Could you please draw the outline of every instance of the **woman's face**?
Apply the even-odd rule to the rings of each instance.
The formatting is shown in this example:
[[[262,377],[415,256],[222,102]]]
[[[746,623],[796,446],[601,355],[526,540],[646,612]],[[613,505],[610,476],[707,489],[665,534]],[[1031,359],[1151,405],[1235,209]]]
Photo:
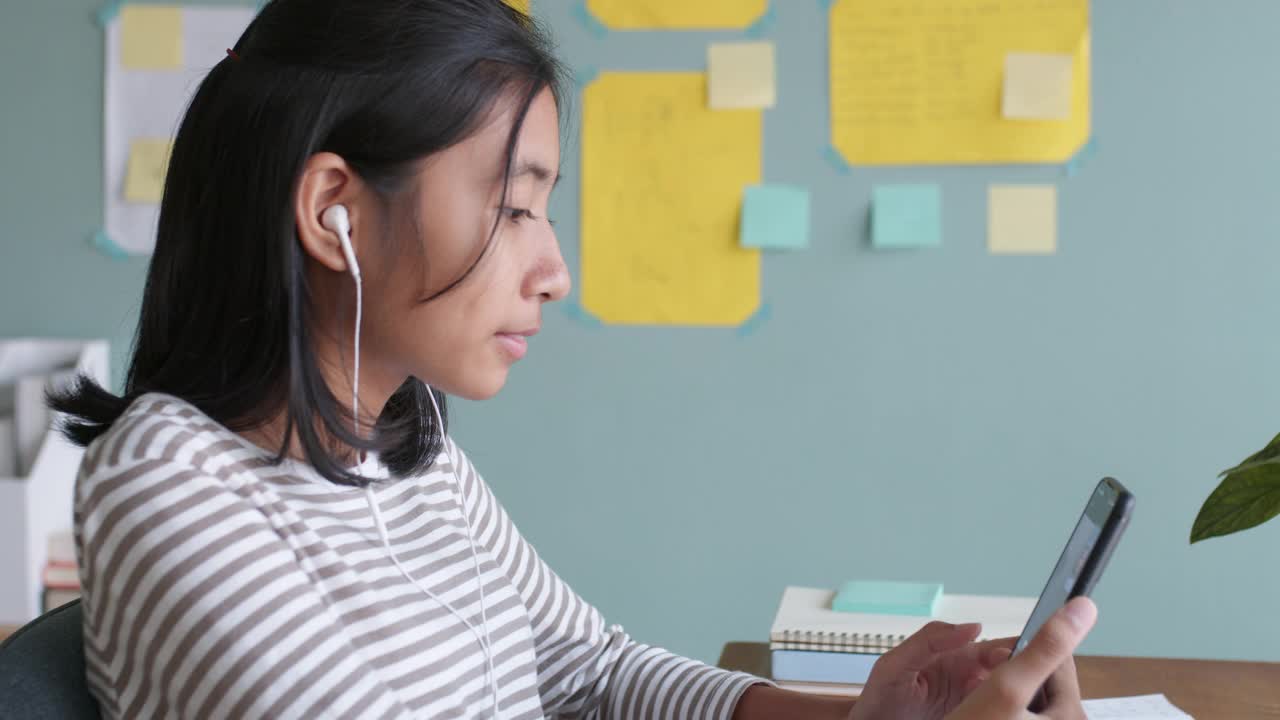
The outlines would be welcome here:
[[[543,303],[565,297],[571,282],[547,213],[549,197],[557,178],[560,157],[558,115],[552,94],[546,89],[534,98],[518,136],[508,194],[504,204],[502,196],[507,144],[515,113],[515,102],[499,105],[490,122],[468,139],[427,159],[406,196],[395,199],[392,228],[398,245],[410,251],[367,264],[363,258],[374,248],[361,247],[365,300],[361,361],[376,377],[361,376],[389,392],[411,375],[447,393],[471,399],[491,398],[504,384],[509,370],[527,351],[532,337],[540,328]],[[444,294],[431,298],[470,270],[470,275]]]

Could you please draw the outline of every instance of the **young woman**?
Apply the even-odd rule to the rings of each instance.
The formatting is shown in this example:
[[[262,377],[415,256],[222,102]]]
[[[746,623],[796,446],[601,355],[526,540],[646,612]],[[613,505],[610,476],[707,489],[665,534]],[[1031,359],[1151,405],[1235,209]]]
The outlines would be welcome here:
[[[720,670],[635,642],[580,598],[538,557],[445,429],[445,393],[478,399],[495,395],[537,331],[543,304],[564,298],[570,283],[546,210],[559,165],[561,71],[534,24],[499,0],[273,0],[203,80],[183,120],[175,142],[125,393],[119,397],[87,382],[52,402],[69,417],[67,433],[88,447],[77,485],[75,515],[83,585],[88,679],[106,717],[357,718],[705,718],[1025,717],[1027,699],[1052,674],[1054,718],[1081,717],[1070,654],[1093,620],[1087,601],[1055,619],[1025,653],[1007,663],[1009,643],[973,644],[977,627],[934,624],[884,658],[858,706],[781,691],[752,676]]]

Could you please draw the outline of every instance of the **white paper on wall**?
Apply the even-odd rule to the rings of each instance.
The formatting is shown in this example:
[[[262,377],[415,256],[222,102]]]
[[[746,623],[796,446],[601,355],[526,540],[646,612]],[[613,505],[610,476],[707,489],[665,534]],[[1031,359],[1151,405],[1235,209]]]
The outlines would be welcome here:
[[[125,194],[130,148],[134,139],[173,138],[190,98],[207,72],[226,56],[226,49],[233,46],[255,15],[253,7],[182,7],[181,25],[183,54],[182,67],[170,70],[138,69],[125,68],[122,62],[122,16],[119,12],[105,26],[104,99],[104,240],[127,254],[149,254],[153,248],[159,211],[158,202],[127,202]]]

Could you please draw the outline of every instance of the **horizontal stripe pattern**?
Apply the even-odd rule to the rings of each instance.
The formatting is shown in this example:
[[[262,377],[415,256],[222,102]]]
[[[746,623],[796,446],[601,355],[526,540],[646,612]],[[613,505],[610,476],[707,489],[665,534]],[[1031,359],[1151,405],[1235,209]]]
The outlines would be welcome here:
[[[83,591],[87,680],[106,718],[492,718],[485,652],[465,624],[403,576],[383,546],[362,490],[334,485],[295,460],[274,464],[270,456],[180,399],[154,393],[141,398],[87,450],[76,483],[75,530]],[[382,480],[373,487],[393,551],[406,572],[479,628],[482,591],[502,718],[729,718],[740,695],[760,678],[720,670],[634,641],[578,595],[537,555],[460,449],[450,440],[437,462],[422,476],[394,480],[373,460],[360,471]],[[478,582],[471,554],[473,536],[480,570]]]

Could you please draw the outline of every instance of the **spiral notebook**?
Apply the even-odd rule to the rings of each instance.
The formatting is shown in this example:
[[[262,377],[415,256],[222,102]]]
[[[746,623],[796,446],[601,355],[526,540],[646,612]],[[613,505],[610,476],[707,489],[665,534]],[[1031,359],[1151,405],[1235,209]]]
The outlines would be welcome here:
[[[887,652],[934,619],[954,623],[980,622],[983,626],[979,640],[1019,636],[1035,606],[1036,598],[1028,597],[962,595],[943,594],[934,617],[854,613],[831,610],[835,591],[800,587],[787,587],[770,631],[770,650],[807,650],[872,653]]]

